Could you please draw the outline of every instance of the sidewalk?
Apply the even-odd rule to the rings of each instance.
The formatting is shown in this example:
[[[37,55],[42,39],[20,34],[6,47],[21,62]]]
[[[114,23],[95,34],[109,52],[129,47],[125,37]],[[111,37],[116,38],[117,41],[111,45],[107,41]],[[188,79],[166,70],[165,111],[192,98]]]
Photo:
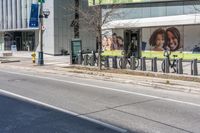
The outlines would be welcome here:
[[[178,91],[190,93],[200,94],[200,77],[196,77],[187,75],[167,74],[164,74],[160,72],[156,73],[150,72],[135,71],[127,70],[114,69],[108,70],[104,70],[100,71],[95,67],[70,66],[69,63],[69,56],[56,56],[44,55],[45,62],[45,66],[39,66],[35,64],[32,63],[31,57],[31,53],[26,52],[26,53],[21,52],[23,53],[16,53],[11,57],[5,57],[8,59],[15,59],[20,60],[20,62],[16,62],[6,63],[0,64],[0,68],[2,69],[23,70],[21,71],[39,72],[48,73],[62,75],[69,75],[84,78],[102,80],[110,81],[115,82],[119,82],[129,84],[137,84],[143,86],[152,86],[156,89],[162,89],[174,91]]]

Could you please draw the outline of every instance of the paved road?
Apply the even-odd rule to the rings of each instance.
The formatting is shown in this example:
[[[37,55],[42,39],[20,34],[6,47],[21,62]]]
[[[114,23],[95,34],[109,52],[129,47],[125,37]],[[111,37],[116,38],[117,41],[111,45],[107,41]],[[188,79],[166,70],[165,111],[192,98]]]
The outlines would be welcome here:
[[[200,133],[200,96],[177,92],[166,91],[144,86],[117,83],[91,79],[78,78],[74,76],[48,74],[46,73],[41,73],[27,72],[23,74],[20,72],[16,72],[0,70],[0,92],[9,95],[13,95],[14,97],[23,96],[22,99],[25,98],[33,99],[49,106],[77,113],[80,116],[88,117],[94,119],[122,128],[134,133],[141,133],[145,132],[152,133]],[[6,92],[12,92],[10,94]],[[108,131],[102,131],[106,133]]]
[[[99,133],[106,132],[110,133],[114,133],[118,132],[110,129],[98,124],[79,118],[78,117],[48,108],[27,102],[17,99],[3,95],[0,95],[0,133]]]

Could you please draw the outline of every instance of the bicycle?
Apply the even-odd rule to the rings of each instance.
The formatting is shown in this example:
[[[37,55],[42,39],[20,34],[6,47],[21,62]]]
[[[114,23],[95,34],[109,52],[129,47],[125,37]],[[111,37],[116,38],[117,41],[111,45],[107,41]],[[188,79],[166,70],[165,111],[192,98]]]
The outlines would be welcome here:
[[[173,58],[172,63],[170,58],[171,52],[171,51],[166,50],[165,52],[164,50],[164,55],[167,59],[169,63],[169,66],[172,70],[173,68],[174,73],[178,72],[177,71],[177,59],[175,58],[179,57],[177,55],[173,55]],[[161,68],[163,72],[165,72],[165,68],[166,70],[165,66],[166,68],[165,61],[164,59],[161,65]]]
[[[127,66],[127,64],[130,68],[131,64],[131,59],[127,57],[125,57],[124,63],[125,61],[125,66]],[[137,58],[135,58],[135,68],[138,68],[139,64],[139,59]],[[122,64],[123,58],[120,58],[119,61],[119,66],[122,70]]]

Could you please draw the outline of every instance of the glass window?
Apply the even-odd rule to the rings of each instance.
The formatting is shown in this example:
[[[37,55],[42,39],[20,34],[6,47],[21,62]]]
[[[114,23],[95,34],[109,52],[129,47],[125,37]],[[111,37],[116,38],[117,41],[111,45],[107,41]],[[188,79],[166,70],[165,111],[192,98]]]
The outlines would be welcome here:
[[[184,14],[192,14],[198,12],[196,8],[199,8],[200,10],[199,6],[200,2],[190,1],[186,1],[188,2],[184,2]],[[200,11],[199,10],[199,12],[200,12]]]
[[[167,16],[174,15],[182,15],[183,13],[183,2],[178,2],[174,3],[168,3],[167,6]]]
[[[151,17],[151,9],[150,4],[145,4],[143,7],[142,13],[142,17],[145,18]]]
[[[151,14],[151,17],[155,17],[166,16],[166,4],[165,3],[161,3],[157,4],[156,5],[152,3],[151,6],[151,12],[150,10]]]

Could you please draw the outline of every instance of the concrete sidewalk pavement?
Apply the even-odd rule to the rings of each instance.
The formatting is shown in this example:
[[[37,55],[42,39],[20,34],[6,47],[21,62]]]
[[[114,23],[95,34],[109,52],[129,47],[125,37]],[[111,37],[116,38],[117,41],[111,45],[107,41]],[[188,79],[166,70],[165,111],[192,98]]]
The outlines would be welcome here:
[[[5,58],[12,59],[19,59],[20,61],[21,62],[16,62],[1,64],[0,65],[1,70],[17,70],[17,72],[29,71],[30,72],[51,73],[62,75],[69,75],[78,77],[83,78],[93,79],[93,78],[101,80],[107,80],[115,82],[119,82],[129,84],[139,84],[145,86],[152,86],[156,89],[165,89],[169,90],[186,92],[200,94],[200,88],[199,90],[200,82],[200,77],[187,76],[183,75],[169,74],[158,73],[146,72],[139,71],[123,70],[117,69],[105,70],[99,71],[97,68],[93,67],[71,66],[69,64],[69,56],[55,56],[45,55],[44,60],[45,58],[45,65],[43,66],[42,67],[32,63],[31,58],[30,53],[25,53],[21,52],[23,53],[18,53],[12,57],[7,57]],[[189,80],[187,81],[182,81],[184,80]],[[195,81],[197,82],[192,82]]]

